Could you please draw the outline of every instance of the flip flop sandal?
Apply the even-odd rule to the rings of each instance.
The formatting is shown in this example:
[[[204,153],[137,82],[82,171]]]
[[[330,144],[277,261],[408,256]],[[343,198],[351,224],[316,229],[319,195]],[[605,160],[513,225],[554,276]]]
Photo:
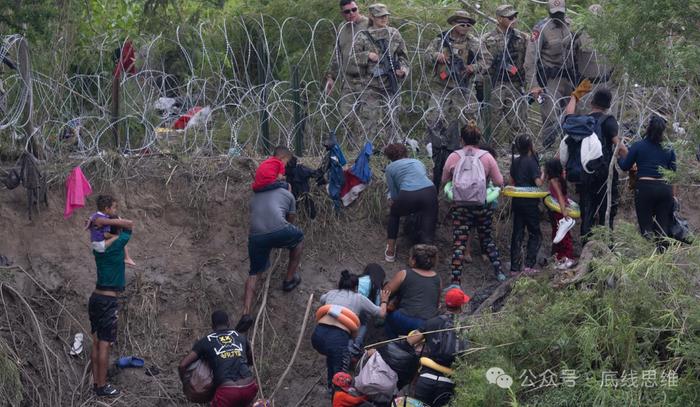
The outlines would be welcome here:
[[[395,255],[388,255],[388,247],[386,247],[385,250],[385,261],[391,263],[395,262]]]
[[[83,333],[76,333],[74,337],[74,342],[69,352],[70,356],[76,356],[83,352],[83,343],[84,337]]]
[[[95,388],[95,392],[97,396],[104,397],[115,397],[120,395],[120,391],[112,386],[111,384],[107,384],[104,386],[99,388]]]
[[[301,283],[301,277],[297,274],[296,273],[291,281],[284,281],[283,284],[283,288],[282,286],[283,291],[288,292],[292,291],[295,288]]]
[[[116,363],[119,368],[140,368],[144,366],[144,360],[133,356],[125,356],[119,358]]]
[[[144,370],[144,373],[148,376],[157,376],[160,372],[160,370],[155,366],[150,366]]]

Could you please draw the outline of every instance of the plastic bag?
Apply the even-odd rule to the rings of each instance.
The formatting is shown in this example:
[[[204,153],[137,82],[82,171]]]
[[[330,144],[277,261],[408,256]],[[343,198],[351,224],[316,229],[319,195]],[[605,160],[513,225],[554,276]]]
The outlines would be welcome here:
[[[182,381],[183,385],[183,392],[189,401],[196,403],[207,403],[213,399],[215,389],[213,385],[213,371],[204,360],[199,359],[188,366]]]

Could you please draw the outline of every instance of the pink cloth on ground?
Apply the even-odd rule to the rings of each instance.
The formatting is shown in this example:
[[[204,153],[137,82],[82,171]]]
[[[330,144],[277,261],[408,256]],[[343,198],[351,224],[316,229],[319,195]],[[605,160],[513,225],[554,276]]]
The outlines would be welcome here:
[[[79,166],[72,170],[66,182],[66,191],[67,189],[66,204],[64,214],[64,218],[66,219],[70,217],[75,209],[85,207],[85,197],[86,197],[92,194],[92,189],[90,184]]]
[[[484,167],[487,183],[490,179],[495,185],[503,185],[504,179],[498,167],[497,161],[495,159],[490,153],[487,152],[479,158]],[[448,157],[444,165],[442,179],[443,182],[452,180],[454,168],[456,167],[460,160],[460,155],[456,152],[452,152]],[[470,146],[466,146],[461,149],[465,151],[471,150],[477,153],[484,150]]]

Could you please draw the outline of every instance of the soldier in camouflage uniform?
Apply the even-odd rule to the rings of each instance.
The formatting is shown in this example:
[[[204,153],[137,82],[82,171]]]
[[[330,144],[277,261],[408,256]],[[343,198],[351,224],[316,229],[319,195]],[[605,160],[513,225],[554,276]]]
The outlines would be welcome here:
[[[354,42],[360,32],[368,28],[369,19],[361,14],[355,1],[349,0],[340,0],[340,11],[345,21],[339,29],[330,68],[326,75],[325,92],[330,95],[332,91],[336,81],[341,81],[339,108],[342,123],[345,127],[347,135],[347,141],[355,141],[363,135],[359,111],[362,104],[362,97],[365,83],[360,76],[360,68],[351,57]]]
[[[475,21],[467,12],[462,10],[456,12],[446,21],[453,26],[447,31],[442,33],[429,44],[426,51],[426,58],[428,65],[433,71],[432,79],[430,83],[431,97],[428,111],[426,115],[429,141],[432,145],[434,167],[433,172],[433,181],[437,188],[441,183],[442,171],[446,158],[452,151],[461,148],[460,129],[469,119],[477,119],[478,107],[474,86],[475,76],[486,72],[486,66],[479,54],[479,41],[472,32]]]
[[[397,29],[388,26],[390,12],[384,4],[377,3],[369,6],[370,16],[369,28],[358,35],[354,44],[352,57],[358,66],[364,86],[360,119],[364,127],[364,132],[370,141],[380,138],[386,145],[400,139],[400,126],[397,118],[400,107],[399,88],[400,82],[409,73],[409,67],[405,42]]]
[[[484,46],[483,55],[484,61],[489,70],[485,80],[491,80],[491,92],[489,105],[492,130],[505,121],[510,130],[510,136],[513,137],[525,129],[527,116],[527,98],[523,97],[523,89],[525,76],[524,65],[527,43],[529,39],[527,35],[515,29],[518,13],[512,5],[501,5],[496,9],[497,25],[495,29],[485,35],[482,41]]]
[[[542,96],[543,102],[540,107],[542,122],[543,147],[547,148],[553,144],[561,133],[560,118],[563,107],[567,104],[569,96],[577,84],[577,77],[575,61],[575,55],[578,45],[578,39],[571,31],[565,15],[565,0],[548,0],[548,7],[550,16],[536,24],[531,35],[531,39],[528,43],[525,61],[526,82],[530,87],[530,93],[535,97]]]
[[[581,78],[588,78],[593,85],[593,90],[582,98],[577,105],[577,110],[579,106],[585,106],[589,103],[592,96],[599,89],[612,89],[613,85],[611,81],[612,70],[612,66],[606,56],[596,50],[591,36],[584,30],[580,30],[576,33],[579,45],[576,56],[576,60],[578,73]],[[602,6],[598,4],[589,5],[588,11],[594,16],[599,16],[602,12]]]

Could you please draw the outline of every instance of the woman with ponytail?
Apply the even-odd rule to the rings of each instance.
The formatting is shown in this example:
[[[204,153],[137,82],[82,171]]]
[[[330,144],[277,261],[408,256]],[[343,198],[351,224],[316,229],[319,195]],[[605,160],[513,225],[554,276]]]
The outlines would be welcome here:
[[[349,344],[353,336],[358,336],[358,332],[365,332],[362,326],[359,330],[353,331],[329,312],[320,318],[311,338],[313,348],[327,357],[328,387],[332,390],[332,378],[337,372],[349,369],[348,356]],[[349,310],[360,319],[363,327],[369,317],[376,317],[383,318],[386,314],[389,293],[386,289],[381,292],[381,305],[377,306],[366,297],[357,292],[359,276],[343,269],[338,285],[338,289],[332,290],[321,296],[320,301],[322,305],[336,305]],[[360,334],[359,343],[354,342],[362,347],[362,339]]]
[[[619,165],[622,170],[629,171],[636,164],[638,170],[635,191],[635,207],[640,230],[645,237],[650,238],[654,235],[669,236],[671,227],[673,223],[673,213],[675,201],[674,187],[664,179],[660,169],[676,171],[676,155],[672,148],[662,145],[663,137],[666,127],[666,120],[654,114],[650,119],[643,139],[633,144],[628,151],[620,154]]]
[[[470,230],[476,228],[482,247],[485,248],[497,279],[503,282],[506,278],[502,271],[499,252],[492,237],[492,218],[493,210],[485,201],[481,203],[472,203],[466,204],[455,201],[450,209],[453,222],[453,242],[452,271],[453,282],[459,284],[469,236]],[[484,179],[479,181],[485,184],[477,186],[484,191],[490,181],[496,186],[502,187],[504,181],[494,157],[489,152],[479,148],[481,133],[474,120],[470,120],[468,124],[461,129],[461,136],[463,143],[463,148],[450,154],[444,166],[442,180],[443,185],[453,179],[453,185],[457,184],[453,178],[458,168],[464,168],[460,164],[471,157],[477,157],[484,172]],[[465,175],[459,173],[460,177]]]

